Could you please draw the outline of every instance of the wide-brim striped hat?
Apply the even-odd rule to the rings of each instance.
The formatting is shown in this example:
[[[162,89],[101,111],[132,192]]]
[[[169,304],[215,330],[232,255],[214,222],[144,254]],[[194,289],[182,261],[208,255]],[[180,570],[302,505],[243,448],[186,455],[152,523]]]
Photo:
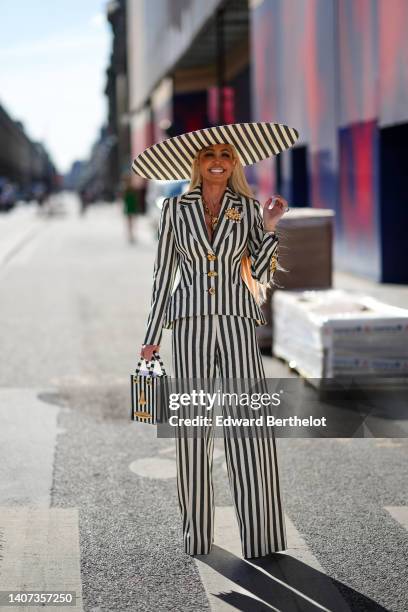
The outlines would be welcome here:
[[[159,142],[147,148],[134,159],[131,169],[138,175],[148,179],[171,180],[190,179],[193,159],[200,150],[208,145],[228,143],[234,146],[243,165],[250,165],[280,153],[292,147],[299,138],[298,131],[283,124],[262,122],[255,122],[251,123],[239,123],[212,127],[185,133]]]

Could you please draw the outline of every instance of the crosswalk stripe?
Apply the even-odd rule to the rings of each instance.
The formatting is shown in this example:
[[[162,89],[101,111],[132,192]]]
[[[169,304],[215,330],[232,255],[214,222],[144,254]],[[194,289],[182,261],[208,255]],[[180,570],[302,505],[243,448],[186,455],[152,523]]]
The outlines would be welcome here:
[[[39,399],[54,389],[43,389],[40,395],[40,390],[33,388],[1,388],[0,393],[0,416],[1,420],[0,437],[0,477],[2,484],[0,491],[0,506],[20,506],[29,504],[48,507],[51,505],[51,493],[54,455],[57,436],[60,430],[57,421],[60,408]],[[15,475],[11,479],[10,474]]]
[[[317,610],[332,610],[348,612],[350,609],[321,566],[288,516],[286,520],[289,549],[283,553],[278,553],[267,561],[265,570],[265,560],[243,560],[234,507],[227,507],[215,507],[215,530],[214,547],[210,555],[206,555],[194,557],[213,612],[228,612],[239,609],[240,601],[245,603],[247,609],[256,610],[279,610],[292,611],[309,610],[311,605]],[[317,599],[306,593],[318,594]],[[263,567],[257,566],[257,561],[262,561]]]
[[[79,525],[77,508],[47,508],[2,506],[0,510],[0,532],[1,540],[0,571],[2,591],[76,591],[76,606],[69,606],[69,610],[82,612],[83,608],[80,569]],[[24,606],[26,612],[41,609],[36,606]],[[16,607],[1,607],[2,611],[7,612],[15,611]]]
[[[387,510],[394,519],[408,531],[408,506],[384,506],[385,510]]]

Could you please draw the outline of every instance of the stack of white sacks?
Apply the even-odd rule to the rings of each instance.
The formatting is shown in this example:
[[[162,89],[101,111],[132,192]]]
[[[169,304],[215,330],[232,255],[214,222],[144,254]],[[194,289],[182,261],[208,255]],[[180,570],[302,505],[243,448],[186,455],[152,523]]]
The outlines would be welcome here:
[[[312,379],[362,375],[408,376],[408,310],[391,306],[364,295],[355,295],[339,290],[330,289],[310,291],[275,291],[273,297],[274,328],[273,349],[275,355],[284,359],[303,376]]]

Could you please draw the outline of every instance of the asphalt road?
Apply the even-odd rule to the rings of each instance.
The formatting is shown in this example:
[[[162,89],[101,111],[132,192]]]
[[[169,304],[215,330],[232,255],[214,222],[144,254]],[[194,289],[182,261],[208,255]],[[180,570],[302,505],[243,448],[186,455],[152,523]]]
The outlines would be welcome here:
[[[218,439],[213,462],[218,526],[214,554],[195,559],[183,554],[175,478],[174,440],[156,438],[153,427],[129,422],[129,374],[136,366],[150,302],[155,243],[144,219],[139,224],[136,243],[128,244],[120,206],[103,205],[89,209],[84,217],[79,217],[76,200],[67,196],[55,204],[60,213],[41,217],[31,207],[0,219],[0,291],[1,317],[0,420],[0,590],[74,590],[78,597],[76,609],[92,612],[242,610],[408,610],[408,559],[407,438],[277,439],[284,504],[290,532],[290,548],[276,559],[251,563],[240,558],[222,445]],[[293,376],[283,363],[264,355],[267,376]],[[161,353],[166,364],[171,364],[170,331],[164,331]]]

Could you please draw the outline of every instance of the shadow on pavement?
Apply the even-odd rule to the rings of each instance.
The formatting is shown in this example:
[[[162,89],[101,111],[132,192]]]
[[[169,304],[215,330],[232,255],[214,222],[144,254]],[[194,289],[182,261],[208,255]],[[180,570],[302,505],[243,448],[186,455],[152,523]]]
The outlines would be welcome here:
[[[331,578],[291,556],[280,553],[275,553],[267,557],[245,560],[234,555],[214,544],[210,555],[196,555],[199,560],[235,584],[241,589],[245,589],[249,594],[236,591],[213,593],[214,597],[242,611],[255,612],[278,610],[303,612],[315,610],[330,610],[330,612],[348,612],[354,610],[387,611],[384,607],[344,584]]]

